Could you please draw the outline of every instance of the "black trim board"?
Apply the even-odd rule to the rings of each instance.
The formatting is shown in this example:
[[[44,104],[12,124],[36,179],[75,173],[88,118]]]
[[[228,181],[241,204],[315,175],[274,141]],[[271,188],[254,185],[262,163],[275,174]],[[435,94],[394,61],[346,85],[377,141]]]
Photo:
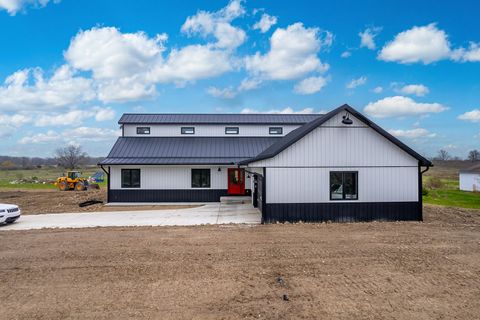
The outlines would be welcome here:
[[[161,190],[157,189],[112,189],[109,193],[109,202],[220,202],[220,197],[228,195],[228,189],[165,189]]]
[[[274,157],[281,152],[327,121],[340,112],[345,111],[349,113],[376,131],[387,139],[419,161],[422,166],[434,166],[431,162],[419,154],[379,126],[351,107],[347,104],[345,104],[331,111],[324,116],[308,123],[292,131],[286,135],[279,141],[272,145],[255,157],[247,160],[242,161],[238,164],[245,165],[254,162]]]
[[[422,210],[420,201],[416,202],[369,202],[315,203],[281,203],[275,204],[267,203],[265,207],[265,212],[262,213],[262,221],[265,223],[304,221],[302,222],[328,222],[326,221],[341,222],[376,221],[422,221]]]

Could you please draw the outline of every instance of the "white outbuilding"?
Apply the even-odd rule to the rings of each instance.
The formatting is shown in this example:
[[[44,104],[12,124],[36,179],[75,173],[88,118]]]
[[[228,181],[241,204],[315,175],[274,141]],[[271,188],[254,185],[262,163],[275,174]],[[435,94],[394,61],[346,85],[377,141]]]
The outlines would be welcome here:
[[[465,170],[461,170],[459,174],[459,186],[460,190],[467,191],[480,191],[480,164],[477,164]]]

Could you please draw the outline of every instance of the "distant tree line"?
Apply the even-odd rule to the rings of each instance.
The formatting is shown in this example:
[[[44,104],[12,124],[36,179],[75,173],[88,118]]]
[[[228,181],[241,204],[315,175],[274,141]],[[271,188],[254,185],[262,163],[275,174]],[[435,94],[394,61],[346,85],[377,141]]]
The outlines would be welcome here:
[[[84,152],[83,152],[81,147],[71,145],[57,149],[55,153],[55,157],[49,157],[45,158],[37,157],[22,157],[0,156],[0,169],[12,170],[17,169],[28,169],[39,168],[47,166],[58,166],[69,169],[72,169],[87,165],[96,165],[105,158],[103,157],[90,157]]]
[[[452,157],[449,153],[449,152],[443,149],[441,149],[433,159],[434,160],[440,160],[444,161],[451,160],[464,160],[459,157]],[[474,162],[476,161],[480,161],[480,151],[475,149],[470,151],[469,150],[466,160]]]

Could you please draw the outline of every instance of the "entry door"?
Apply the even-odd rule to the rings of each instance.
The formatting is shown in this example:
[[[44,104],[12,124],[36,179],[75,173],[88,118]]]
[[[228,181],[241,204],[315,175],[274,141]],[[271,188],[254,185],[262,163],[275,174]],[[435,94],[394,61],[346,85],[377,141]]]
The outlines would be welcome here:
[[[241,195],[245,194],[245,176],[244,169],[234,168],[229,168],[228,171],[228,194],[237,195]]]

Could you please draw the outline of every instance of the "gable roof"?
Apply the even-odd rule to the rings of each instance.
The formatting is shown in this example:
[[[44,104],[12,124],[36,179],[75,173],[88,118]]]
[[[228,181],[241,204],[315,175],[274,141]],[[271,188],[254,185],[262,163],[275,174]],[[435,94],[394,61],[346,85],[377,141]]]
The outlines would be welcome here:
[[[133,114],[127,113],[122,115],[118,123],[121,124],[295,124],[302,125],[323,116],[320,114]]]
[[[142,164],[146,165],[161,164],[169,165],[176,164],[208,164],[215,165],[228,164],[233,165],[243,160],[251,158],[257,155],[281,138],[277,137],[119,137],[106,159],[100,162],[99,165],[130,164]]]
[[[379,126],[351,107],[347,104],[345,104],[331,111],[320,118],[314,120],[294,130],[253,158],[240,162],[239,164],[244,165],[249,163],[274,157],[281,152],[330,119],[339,112],[343,111],[347,111],[354,116],[400,148],[419,161],[421,166],[426,166],[430,167],[434,165],[428,160],[419,154]]]

